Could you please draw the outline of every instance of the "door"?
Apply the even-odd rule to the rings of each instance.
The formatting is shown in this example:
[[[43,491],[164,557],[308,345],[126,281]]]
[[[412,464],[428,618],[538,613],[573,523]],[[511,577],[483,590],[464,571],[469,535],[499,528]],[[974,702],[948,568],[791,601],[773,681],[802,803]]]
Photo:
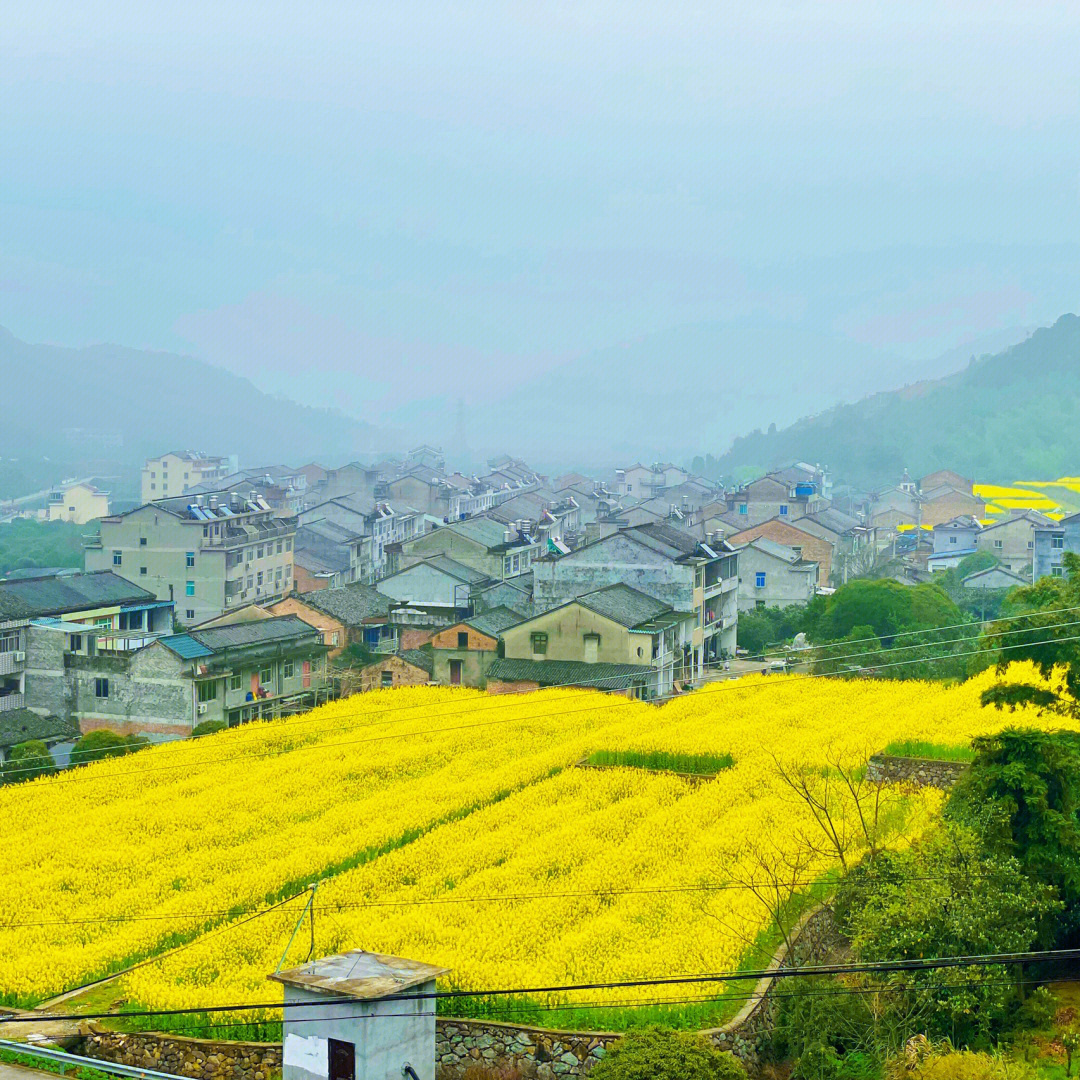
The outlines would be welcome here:
[[[329,1080],[355,1080],[355,1044],[331,1038],[328,1042],[329,1046]]]
[[[459,659],[451,659],[449,662],[450,685],[461,685],[462,679],[462,661]]]

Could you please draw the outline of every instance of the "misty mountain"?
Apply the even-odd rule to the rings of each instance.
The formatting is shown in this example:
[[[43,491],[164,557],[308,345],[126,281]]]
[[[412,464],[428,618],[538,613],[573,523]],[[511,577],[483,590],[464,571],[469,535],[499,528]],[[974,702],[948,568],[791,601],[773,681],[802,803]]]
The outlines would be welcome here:
[[[200,449],[211,453],[238,454],[242,463],[300,462],[322,457],[336,461],[385,448],[373,427],[343,414],[305,406],[263,393],[248,380],[189,356],[104,345],[78,349],[24,343],[0,327],[0,379],[6,388],[0,431],[0,456],[11,457],[46,455],[61,463],[105,457],[130,464],[171,449]]]
[[[546,467],[579,464],[614,465],[633,457],[684,459],[699,451],[705,441],[724,446],[737,435],[760,425],[792,423],[798,416],[847,400],[854,400],[897,382],[906,363],[894,355],[828,333],[781,324],[751,325],[715,322],[673,329],[539,370],[531,380],[488,403],[482,416],[475,414],[473,427],[491,447],[511,447]]]
[[[1024,341],[998,353],[972,360],[964,370],[935,380],[927,380],[804,418],[779,431],[757,432],[735,440],[730,450],[720,457],[716,467],[726,476],[741,467],[766,468],[800,459],[826,464],[840,481],[871,487],[897,481],[905,467],[915,476],[946,466],[982,482],[1005,483],[1077,474],[1080,463],[1080,317],[1066,313],[1051,327],[1039,329]]]

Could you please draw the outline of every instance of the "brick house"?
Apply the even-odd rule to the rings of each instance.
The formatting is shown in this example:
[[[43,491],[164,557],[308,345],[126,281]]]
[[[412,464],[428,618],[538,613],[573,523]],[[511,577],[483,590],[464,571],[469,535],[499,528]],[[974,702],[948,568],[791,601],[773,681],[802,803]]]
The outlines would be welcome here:
[[[411,649],[388,655],[362,668],[360,672],[360,692],[416,685],[425,685],[432,681],[432,657],[429,652],[418,649]]]
[[[434,660],[433,679],[440,684],[482,687],[486,684],[488,670],[499,654],[499,638],[503,631],[523,621],[520,615],[506,607],[499,607],[471,617],[435,633],[431,640],[432,652]]]
[[[740,547],[760,537],[764,537],[780,545],[793,549],[801,558],[818,564],[818,585],[828,586],[835,545],[829,540],[776,517],[758,525],[726,537],[730,543]]]

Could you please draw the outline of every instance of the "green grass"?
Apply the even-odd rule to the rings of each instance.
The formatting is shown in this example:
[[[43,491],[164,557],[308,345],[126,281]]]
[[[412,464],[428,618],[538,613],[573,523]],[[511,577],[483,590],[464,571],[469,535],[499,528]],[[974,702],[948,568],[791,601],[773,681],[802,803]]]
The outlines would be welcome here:
[[[881,753],[886,756],[910,757],[945,761],[972,762],[975,757],[975,751],[967,744],[949,745],[915,740],[891,742]]]
[[[598,750],[589,755],[585,763],[590,766],[607,767],[628,767],[660,772],[669,772],[705,776],[711,776],[734,766],[734,758],[729,754],[718,755],[702,754],[696,755],[671,753],[660,751],[647,752],[630,750],[620,751]]]

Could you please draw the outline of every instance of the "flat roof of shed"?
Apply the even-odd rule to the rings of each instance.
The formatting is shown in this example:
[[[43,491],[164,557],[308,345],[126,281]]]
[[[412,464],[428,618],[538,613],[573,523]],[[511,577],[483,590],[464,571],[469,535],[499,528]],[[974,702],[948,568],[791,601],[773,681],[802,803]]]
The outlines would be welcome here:
[[[357,950],[321,958],[297,968],[276,972],[268,976],[269,979],[315,992],[358,999],[371,1000],[395,995],[447,973],[449,969],[407,959]]]

